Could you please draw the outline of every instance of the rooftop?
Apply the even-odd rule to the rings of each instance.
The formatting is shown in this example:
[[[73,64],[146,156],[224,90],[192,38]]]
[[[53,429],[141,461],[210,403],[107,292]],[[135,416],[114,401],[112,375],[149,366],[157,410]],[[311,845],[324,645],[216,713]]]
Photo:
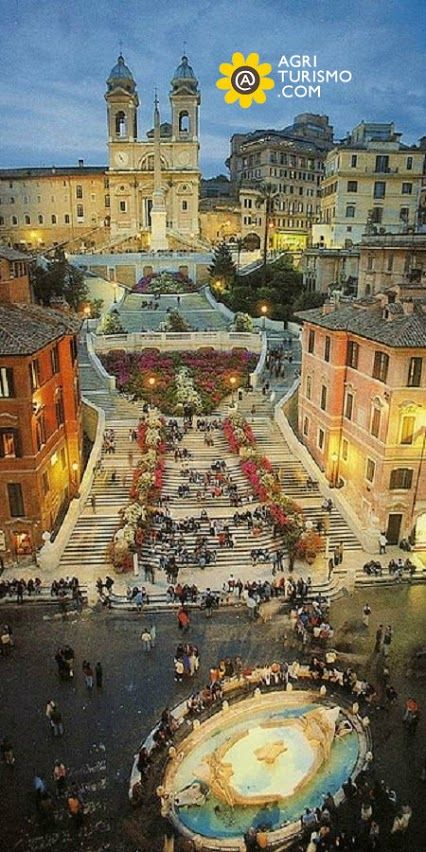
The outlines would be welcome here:
[[[11,262],[19,262],[24,261],[28,262],[31,258],[28,254],[16,250],[8,246],[0,246],[0,257],[7,260]]]
[[[321,307],[297,313],[297,318],[332,331],[346,331],[393,348],[409,348],[426,347],[426,318],[425,305],[420,302],[408,303],[412,308],[412,313],[404,313],[398,309],[390,311],[391,319],[385,319],[383,305],[377,302],[369,303],[365,301],[337,307],[326,314]],[[404,303],[400,303],[402,309]],[[388,311],[391,305],[387,305]]]
[[[82,320],[74,315],[67,315],[39,305],[29,304],[8,304],[0,304],[0,356],[30,355],[38,351],[66,334],[74,334],[79,331]]]
[[[63,176],[89,174],[104,174],[108,171],[106,166],[83,166],[64,166],[9,168],[0,169],[0,179],[6,179],[45,176]]]

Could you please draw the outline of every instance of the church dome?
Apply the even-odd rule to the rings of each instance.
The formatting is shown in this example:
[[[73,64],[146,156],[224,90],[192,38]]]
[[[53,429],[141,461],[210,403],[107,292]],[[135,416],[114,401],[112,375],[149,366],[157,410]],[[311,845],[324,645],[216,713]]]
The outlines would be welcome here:
[[[174,73],[171,83],[175,86],[177,84],[184,82],[189,83],[196,87],[198,82],[195,76],[194,72],[192,68],[189,64],[187,56],[183,54],[181,62]]]
[[[117,86],[120,86],[130,91],[134,91],[136,85],[132,73],[125,63],[122,54],[120,53],[116,64],[112,69],[107,80],[107,84],[109,91]]]

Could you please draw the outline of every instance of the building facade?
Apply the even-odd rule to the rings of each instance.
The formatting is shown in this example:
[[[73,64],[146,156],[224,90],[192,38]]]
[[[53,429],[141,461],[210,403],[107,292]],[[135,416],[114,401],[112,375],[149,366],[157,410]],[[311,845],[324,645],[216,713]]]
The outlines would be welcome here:
[[[327,154],[323,178],[321,183],[320,222],[314,225],[312,231],[312,245],[321,245],[327,248],[346,247],[353,244],[358,244],[365,233],[403,233],[424,223],[425,205],[425,171],[426,139],[422,138],[418,146],[407,146],[401,143],[401,134],[396,132],[393,124],[376,124],[361,122],[342,143],[336,146]]]
[[[269,246],[273,249],[301,250],[306,246],[312,224],[320,214],[320,183],[323,173],[325,156],[333,143],[333,129],[329,124],[328,116],[304,114],[296,117],[293,125],[282,130],[259,130],[249,134],[235,134],[231,139],[231,152],[228,162],[233,193],[240,199],[242,237],[254,236],[263,241],[264,213],[257,203],[258,194],[256,188],[259,184],[272,183],[275,187],[274,214],[270,225]]]
[[[71,498],[77,494],[82,469],[82,416],[77,357],[77,335],[80,325],[79,319],[31,303],[28,277],[24,268],[29,258],[8,248],[9,279],[5,272],[3,248],[0,252],[2,276],[0,280],[0,551],[3,557],[13,558],[31,554],[42,544],[42,532],[52,530]]]
[[[198,207],[200,176],[199,163],[199,113],[200,97],[198,82],[186,56],[183,57],[172,78],[170,92],[171,122],[160,123],[158,141],[155,134],[156,114],[154,109],[154,129],[148,131],[146,140],[139,142],[137,133],[139,100],[133,75],[120,55],[108,78],[105,97],[107,106],[109,175],[111,204],[111,241],[136,239],[142,247],[150,247],[152,232],[152,210],[155,206],[154,187],[156,148],[160,167],[160,190],[164,196],[167,241],[170,248],[185,243],[194,245],[199,233]]]
[[[389,543],[394,544],[408,537],[420,547],[426,547],[426,305],[424,300],[398,299],[391,301],[384,295],[377,300],[361,301],[340,305],[326,304],[322,308],[303,312],[299,315],[303,322],[302,364],[299,400],[299,431],[303,441],[319,467],[324,471],[331,485],[341,487],[341,495],[357,514],[362,528],[375,536],[385,530]]]
[[[328,293],[330,289],[340,289],[348,294],[356,294],[358,281],[360,249],[356,247],[345,249],[330,249],[309,247],[303,253],[301,259],[301,270],[303,274],[303,285],[307,292]]]
[[[172,77],[170,90],[171,122],[161,122],[158,141],[155,135],[157,108],[153,107],[154,125],[142,142],[138,137],[139,98],[132,73],[121,54],[108,77],[106,94],[108,143],[108,166],[85,166],[81,159],[76,167],[0,169],[0,242],[24,250],[45,249],[57,245],[65,245],[72,251],[79,251],[89,247],[148,249],[152,240],[152,210],[154,202],[154,163],[156,151],[160,173],[159,191],[164,195],[167,243],[165,247],[196,248],[199,231],[198,203],[200,178],[199,161],[199,114],[200,96],[197,79],[185,55]]]

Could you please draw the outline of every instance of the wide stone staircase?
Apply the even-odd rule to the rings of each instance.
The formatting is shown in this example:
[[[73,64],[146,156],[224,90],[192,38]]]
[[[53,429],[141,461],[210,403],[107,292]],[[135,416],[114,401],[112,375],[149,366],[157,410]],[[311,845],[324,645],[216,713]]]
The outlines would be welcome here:
[[[213,308],[202,293],[181,294],[178,301],[176,296],[162,295],[158,301],[154,300],[153,294],[148,294],[129,293],[117,307],[123,325],[127,332],[131,333],[144,331],[158,331],[167,320],[170,310],[178,311],[190,325],[191,329],[200,331],[211,330],[216,331],[226,329],[229,325],[229,321],[219,312]]]

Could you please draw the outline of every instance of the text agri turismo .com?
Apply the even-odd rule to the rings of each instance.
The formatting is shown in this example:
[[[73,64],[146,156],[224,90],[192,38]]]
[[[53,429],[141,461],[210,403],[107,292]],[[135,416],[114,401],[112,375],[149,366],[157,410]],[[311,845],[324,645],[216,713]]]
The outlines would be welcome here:
[[[323,84],[337,83],[346,84],[352,82],[352,71],[345,69],[328,69],[318,68],[318,60],[317,55],[294,54],[289,56],[282,55],[278,64],[277,72],[281,85],[278,92],[278,97],[292,98],[321,97]]]

